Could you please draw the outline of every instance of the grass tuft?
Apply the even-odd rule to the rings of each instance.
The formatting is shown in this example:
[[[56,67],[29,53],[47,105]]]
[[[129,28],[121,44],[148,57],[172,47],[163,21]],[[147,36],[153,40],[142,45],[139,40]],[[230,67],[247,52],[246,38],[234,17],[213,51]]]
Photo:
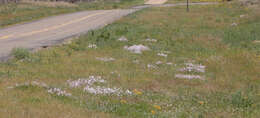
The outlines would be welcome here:
[[[12,50],[11,54],[15,59],[20,60],[26,59],[29,58],[30,54],[30,51],[28,49],[22,48],[16,48]]]

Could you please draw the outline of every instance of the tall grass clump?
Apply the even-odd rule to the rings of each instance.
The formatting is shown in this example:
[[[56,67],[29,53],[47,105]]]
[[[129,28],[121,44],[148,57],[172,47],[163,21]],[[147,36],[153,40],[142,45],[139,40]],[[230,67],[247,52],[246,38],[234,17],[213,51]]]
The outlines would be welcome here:
[[[12,50],[11,54],[15,59],[20,60],[24,59],[29,58],[30,54],[29,50],[24,48],[16,48]]]

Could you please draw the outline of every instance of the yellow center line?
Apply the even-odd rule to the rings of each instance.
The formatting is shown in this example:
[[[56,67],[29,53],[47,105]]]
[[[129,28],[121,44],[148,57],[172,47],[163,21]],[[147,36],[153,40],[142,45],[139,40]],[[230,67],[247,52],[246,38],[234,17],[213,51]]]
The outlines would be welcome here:
[[[94,16],[95,16],[107,13],[108,12],[110,11],[104,11],[100,13],[97,13],[90,15],[77,19],[70,21],[66,23],[61,24],[54,26],[46,28],[43,29],[30,32],[16,35],[16,36],[21,37],[33,35],[39,33],[46,32],[48,31],[57,29],[68,25],[82,21]],[[2,36],[1,35],[0,40],[3,39],[7,39],[15,36],[15,35],[11,34],[11,35]]]
[[[0,41],[2,39],[6,39],[12,37],[14,35],[8,35],[0,37]]]

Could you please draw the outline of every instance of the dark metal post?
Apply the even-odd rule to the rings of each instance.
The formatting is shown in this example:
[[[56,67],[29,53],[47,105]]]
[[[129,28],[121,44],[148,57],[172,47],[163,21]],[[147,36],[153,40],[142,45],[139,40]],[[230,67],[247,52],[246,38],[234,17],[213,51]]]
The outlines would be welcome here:
[[[189,12],[189,0],[187,0],[187,12]]]

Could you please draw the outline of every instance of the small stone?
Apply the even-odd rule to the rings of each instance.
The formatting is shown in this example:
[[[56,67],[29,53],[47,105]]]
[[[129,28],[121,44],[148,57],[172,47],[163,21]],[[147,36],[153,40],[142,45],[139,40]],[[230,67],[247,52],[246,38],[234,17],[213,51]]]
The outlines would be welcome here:
[[[129,47],[127,46],[126,46],[123,48],[133,53],[140,54],[144,51],[146,51],[150,50],[147,46],[141,45],[134,45]]]
[[[164,63],[161,61],[157,61],[156,64],[159,65]]]
[[[168,65],[174,65],[172,64],[174,63],[170,62],[165,63]]]
[[[151,42],[157,42],[157,40],[155,39],[146,39],[146,41]]]
[[[118,41],[125,41],[125,42],[129,40],[125,37],[123,36],[119,38]]]
[[[151,64],[149,64],[148,63],[147,68],[156,68],[156,66]]]
[[[239,24],[235,23],[232,23],[231,26],[237,26]]]
[[[105,58],[97,57],[95,58],[98,60],[106,62],[113,61],[116,59],[109,57],[111,58],[103,57]]]
[[[157,55],[159,56],[166,57],[169,55],[162,53],[158,53]]]
[[[240,15],[240,19],[241,18],[245,17],[245,15]]]
[[[195,79],[202,79],[203,81],[203,77],[202,77],[199,75],[190,75],[180,74],[176,74],[175,76],[176,78],[185,79],[190,79],[188,80]]]

